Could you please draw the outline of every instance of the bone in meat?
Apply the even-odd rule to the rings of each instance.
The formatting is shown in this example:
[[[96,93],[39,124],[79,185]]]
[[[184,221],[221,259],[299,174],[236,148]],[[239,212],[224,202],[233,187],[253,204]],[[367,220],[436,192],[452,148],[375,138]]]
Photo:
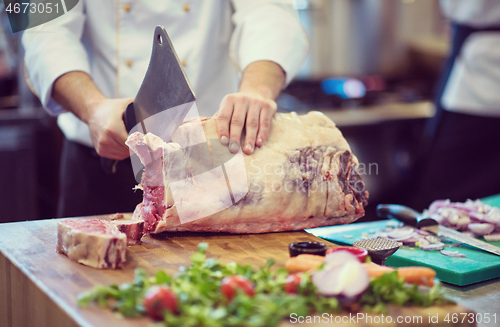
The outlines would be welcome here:
[[[186,146],[198,142],[200,135],[195,123],[191,122],[181,125],[174,135],[172,143],[165,143],[156,135],[135,133],[128,137],[127,144],[138,156],[145,166],[141,184],[144,193],[143,202],[136,207],[134,218],[144,220],[146,233],[157,233],[165,231],[227,232],[234,233],[265,233],[350,223],[363,216],[368,196],[361,178],[356,170],[359,164],[341,133],[330,119],[318,112],[311,112],[301,117],[295,113],[276,114],[272,121],[271,133],[266,143],[260,148],[256,148],[252,155],[243,155],[247,186],[245,194],[238,194],[238,185],[232,193],[233,203],[225,209],[206,217],[181,224],[175,199],[194,214],[200,209],[219,205],[228,199],[217,198],[217,194],[223,194],[227,184],[212,183],[210,189],[196,181],[201,155],[193,152],[202,150]],[[222,151],[218,139],[216,119],[211,118],[200,121],[209,147],[212,169],[225,162],[221,158],[230,153],[225,146]],[[183,188],[174,188],[169,185],[173,180],[180,181],[191,188],[183,194]],[[184,159],[171,155],[182,148],[186,155]]]

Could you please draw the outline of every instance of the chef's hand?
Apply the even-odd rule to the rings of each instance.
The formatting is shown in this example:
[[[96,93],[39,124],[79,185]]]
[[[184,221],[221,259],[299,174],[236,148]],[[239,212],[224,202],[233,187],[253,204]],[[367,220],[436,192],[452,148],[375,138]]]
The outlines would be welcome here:
[[[222,144],[229,144],[229,149],[233,154],[239,151],[241,136],[243,128],[246,128],[246,137],[241,146],[244,153],[248,155],[253,153],[255,146],[261,147],[268,137],[270,132],[271,124],[272,119],[277,110],[277,105],[274,100],[278,95],[286,80],[286,75],[281,66],[274,62],[270,61],[259,61],[249,64],[243,73],[242,80],[240,85],[239,92],[227,95],[222,101],[217,115],[218,134]]]
[[[89,113],[87,123],[89,127],[92,141],[99,156],[111,159],[122,160],[130,156],[129,148],[125,144],[128,134],[121,116],[127,107],[133,100],[132,98],[124,98],[122,99],[104,99],[92,104],[89,108]]]
[[[87,73],[79,71],[72,71],[60,76],[54,83],[52,91],[52,97],[64,108],[69,111],[74,113],[77,117],[89,126],[92,141],[98,154],[102,157],[120,160],[127,158],[130,154],[128,148],[125,144],[128,135],[122,119],[122,115],[129,103],[134,100],[130,98],[116,99],[109,99],[104,96]]]
[[[270,130],[271,120],[276,112],[277,108],[276,102],[261,95],[255,92],[239,92],[228,95],[222,100],[220,108],[217,114],[217,120],[219,137],[222,143],[226,145],[229,143],[229,150],[233,153],[239,152],[241,136],[243,128],[246,128],[246,136],[244,142],[241,146],[244,153],[248,155],[253,153],[255,146],[260,147],[267,140]]]

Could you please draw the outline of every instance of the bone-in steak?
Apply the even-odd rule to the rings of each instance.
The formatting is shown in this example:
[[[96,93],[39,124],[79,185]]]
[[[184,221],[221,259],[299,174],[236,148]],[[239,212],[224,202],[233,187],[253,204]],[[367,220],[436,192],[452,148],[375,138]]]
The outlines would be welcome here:
[[[57,231],[57,244],[56,251],[66,255],[72,260],[88,266],[102,269],[105,268],[122,268],[123,264],[126,260],[126,252],[127,236],[118,230],[117,226],[113,222],[104,220],[94,219],[69,219],[58,222]]]
[[[116,220],[111,220],[119,230],[121,232],[125,234],[127,238],[127,246],[132,245],[139,245],[143,242],[141,240],[144,233],[143,231],[144,227],[144,222],[141,220],[137,220],[120,219]]]

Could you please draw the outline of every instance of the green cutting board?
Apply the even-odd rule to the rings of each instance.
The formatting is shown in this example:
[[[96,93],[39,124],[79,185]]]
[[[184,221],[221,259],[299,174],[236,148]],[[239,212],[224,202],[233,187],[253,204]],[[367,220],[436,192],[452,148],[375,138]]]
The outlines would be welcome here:
[[[492,206],[500,207],[500,194],[492,196],[482,199],[483,202]]]
[[[449,257],[441,254],[440,251],[423,251],[417,247],[400,249],[393,255],[386,260],[386,265],[395,267],[410,266],[426,266],[432,268],[436,271],[438,278],[442,281],[459,286],[463,286],[500,277],[500,256],[489,253],[466,246],[448,248],[451,250],[466,254],[466,258]],[[368,233],[374,229],[384,229],[390,220],[383,220],[365,223],[356,223],[347,225],[317,228],[305,230],[308,232],[323,239],[342,245],[351,245],[356,241],[361,239],[361,233]],[[500,206],[500,195],[484,199],[483,201],[491,205]],[[494,245],[500,246],[500,242],[489,242]]]

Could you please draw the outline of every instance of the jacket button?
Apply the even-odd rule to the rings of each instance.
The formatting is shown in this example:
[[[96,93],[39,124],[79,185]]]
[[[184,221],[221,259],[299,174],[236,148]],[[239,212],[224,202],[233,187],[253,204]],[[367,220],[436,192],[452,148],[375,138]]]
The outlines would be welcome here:
[[[190,10],[190,6],[191,5],[187,4],[183,6],[183,10],[186,12],[189,12]]]
[[[131,67],[132,67],[133,62],[131,61],[133,60],[127,60],[125,63],[126,66],[130,68]]]
[[[123,8],[125,12],[129,12],[131,9],[131,5],[129,4],[125,4]]]
[[[186,67],[187,64],[185,60],[182,60],[181,63],[183,67]]]

